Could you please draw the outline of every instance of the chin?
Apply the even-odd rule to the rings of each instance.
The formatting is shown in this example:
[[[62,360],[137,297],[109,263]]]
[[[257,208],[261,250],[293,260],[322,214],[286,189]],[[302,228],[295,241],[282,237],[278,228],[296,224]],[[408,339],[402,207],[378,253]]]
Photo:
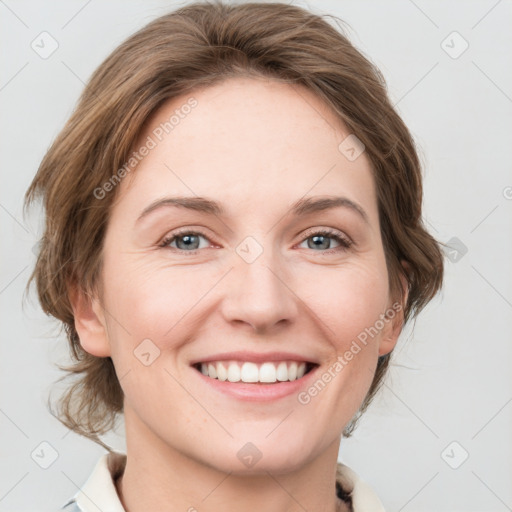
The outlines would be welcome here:
[[[230,439],[229,443],[225,444],[217,450],[212,449],[209,458],[205,461],[202,453],[200,459],[204,464],[224,473],[231,473],[235,475],[265,475],[269,472],[273,474],[285,474],[298,469],[317,456],[313,451],[313,446],[309,447],[305,443],[295,442],[284,445],[280,442],[275,442],[268,440],[259,442],[247,440],[241,441]]]

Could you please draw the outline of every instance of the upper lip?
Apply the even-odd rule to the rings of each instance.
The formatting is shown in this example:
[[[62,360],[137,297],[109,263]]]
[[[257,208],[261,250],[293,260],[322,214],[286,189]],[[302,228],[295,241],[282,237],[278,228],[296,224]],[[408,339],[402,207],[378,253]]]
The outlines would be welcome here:
[[[209,356],[205,356],[191,360],[190,364],[193,365],[200,363],[204,363],[218,361],[234,360],[258,363],[274,361],[283,361],[288,360],[318,364],[318,362],[313,358],[290,352],[281,351],[277,352],[269,352],[265,353],[248,351],[233,351],[214,354]]]

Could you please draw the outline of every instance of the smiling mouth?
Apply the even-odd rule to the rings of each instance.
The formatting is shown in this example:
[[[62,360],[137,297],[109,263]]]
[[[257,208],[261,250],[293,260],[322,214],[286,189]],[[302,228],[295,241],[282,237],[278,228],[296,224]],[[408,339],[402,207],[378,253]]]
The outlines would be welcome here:
[[[257,363],[234,360],[229,361],[213,361],[206,363],[197,363],[191,366],[205,376],[216,380],[234,383],[274,384],[282,382],[287,382],[297,380],[309,373],[319,365],[315,363],[300,361],[281,361]]]

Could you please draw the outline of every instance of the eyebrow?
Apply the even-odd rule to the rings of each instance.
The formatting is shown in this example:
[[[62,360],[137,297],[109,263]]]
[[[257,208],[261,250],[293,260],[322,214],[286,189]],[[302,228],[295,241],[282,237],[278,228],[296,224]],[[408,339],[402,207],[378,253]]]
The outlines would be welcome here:
[[[310,198],[301,198],[293,204],[290,209],[292,214],[296,216],[305,216],[309,214],[340,207],[348,208],[358,214],[365,222],[369,224],[368,216],[364,209],[357,203],[345,197],[337,196],[328,196],[330,197]],[[222,216],[225,212],[224,208],[216,201],[202,197],[169,197],[156,200],[143,210],[136,222],[138,222],[152,212],[163,207],[176,207],[217,216]]]

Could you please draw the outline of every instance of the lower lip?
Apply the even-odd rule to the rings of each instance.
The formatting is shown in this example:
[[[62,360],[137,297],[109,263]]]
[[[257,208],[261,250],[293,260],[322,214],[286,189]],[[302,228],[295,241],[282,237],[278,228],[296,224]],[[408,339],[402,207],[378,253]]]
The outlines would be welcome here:
[[[319,366],[315,366],[311,371],[299,379],[292,381],[277,382],[268,384],[256,383],[250,383],[223,381],[205,376],[197,368],[192,368],[195,373],[208,385],[214,389],[227,395],[241,400],[250,401],[270,401],[275,400],[299,393],[302,387],[307,386],[316,373]]]

